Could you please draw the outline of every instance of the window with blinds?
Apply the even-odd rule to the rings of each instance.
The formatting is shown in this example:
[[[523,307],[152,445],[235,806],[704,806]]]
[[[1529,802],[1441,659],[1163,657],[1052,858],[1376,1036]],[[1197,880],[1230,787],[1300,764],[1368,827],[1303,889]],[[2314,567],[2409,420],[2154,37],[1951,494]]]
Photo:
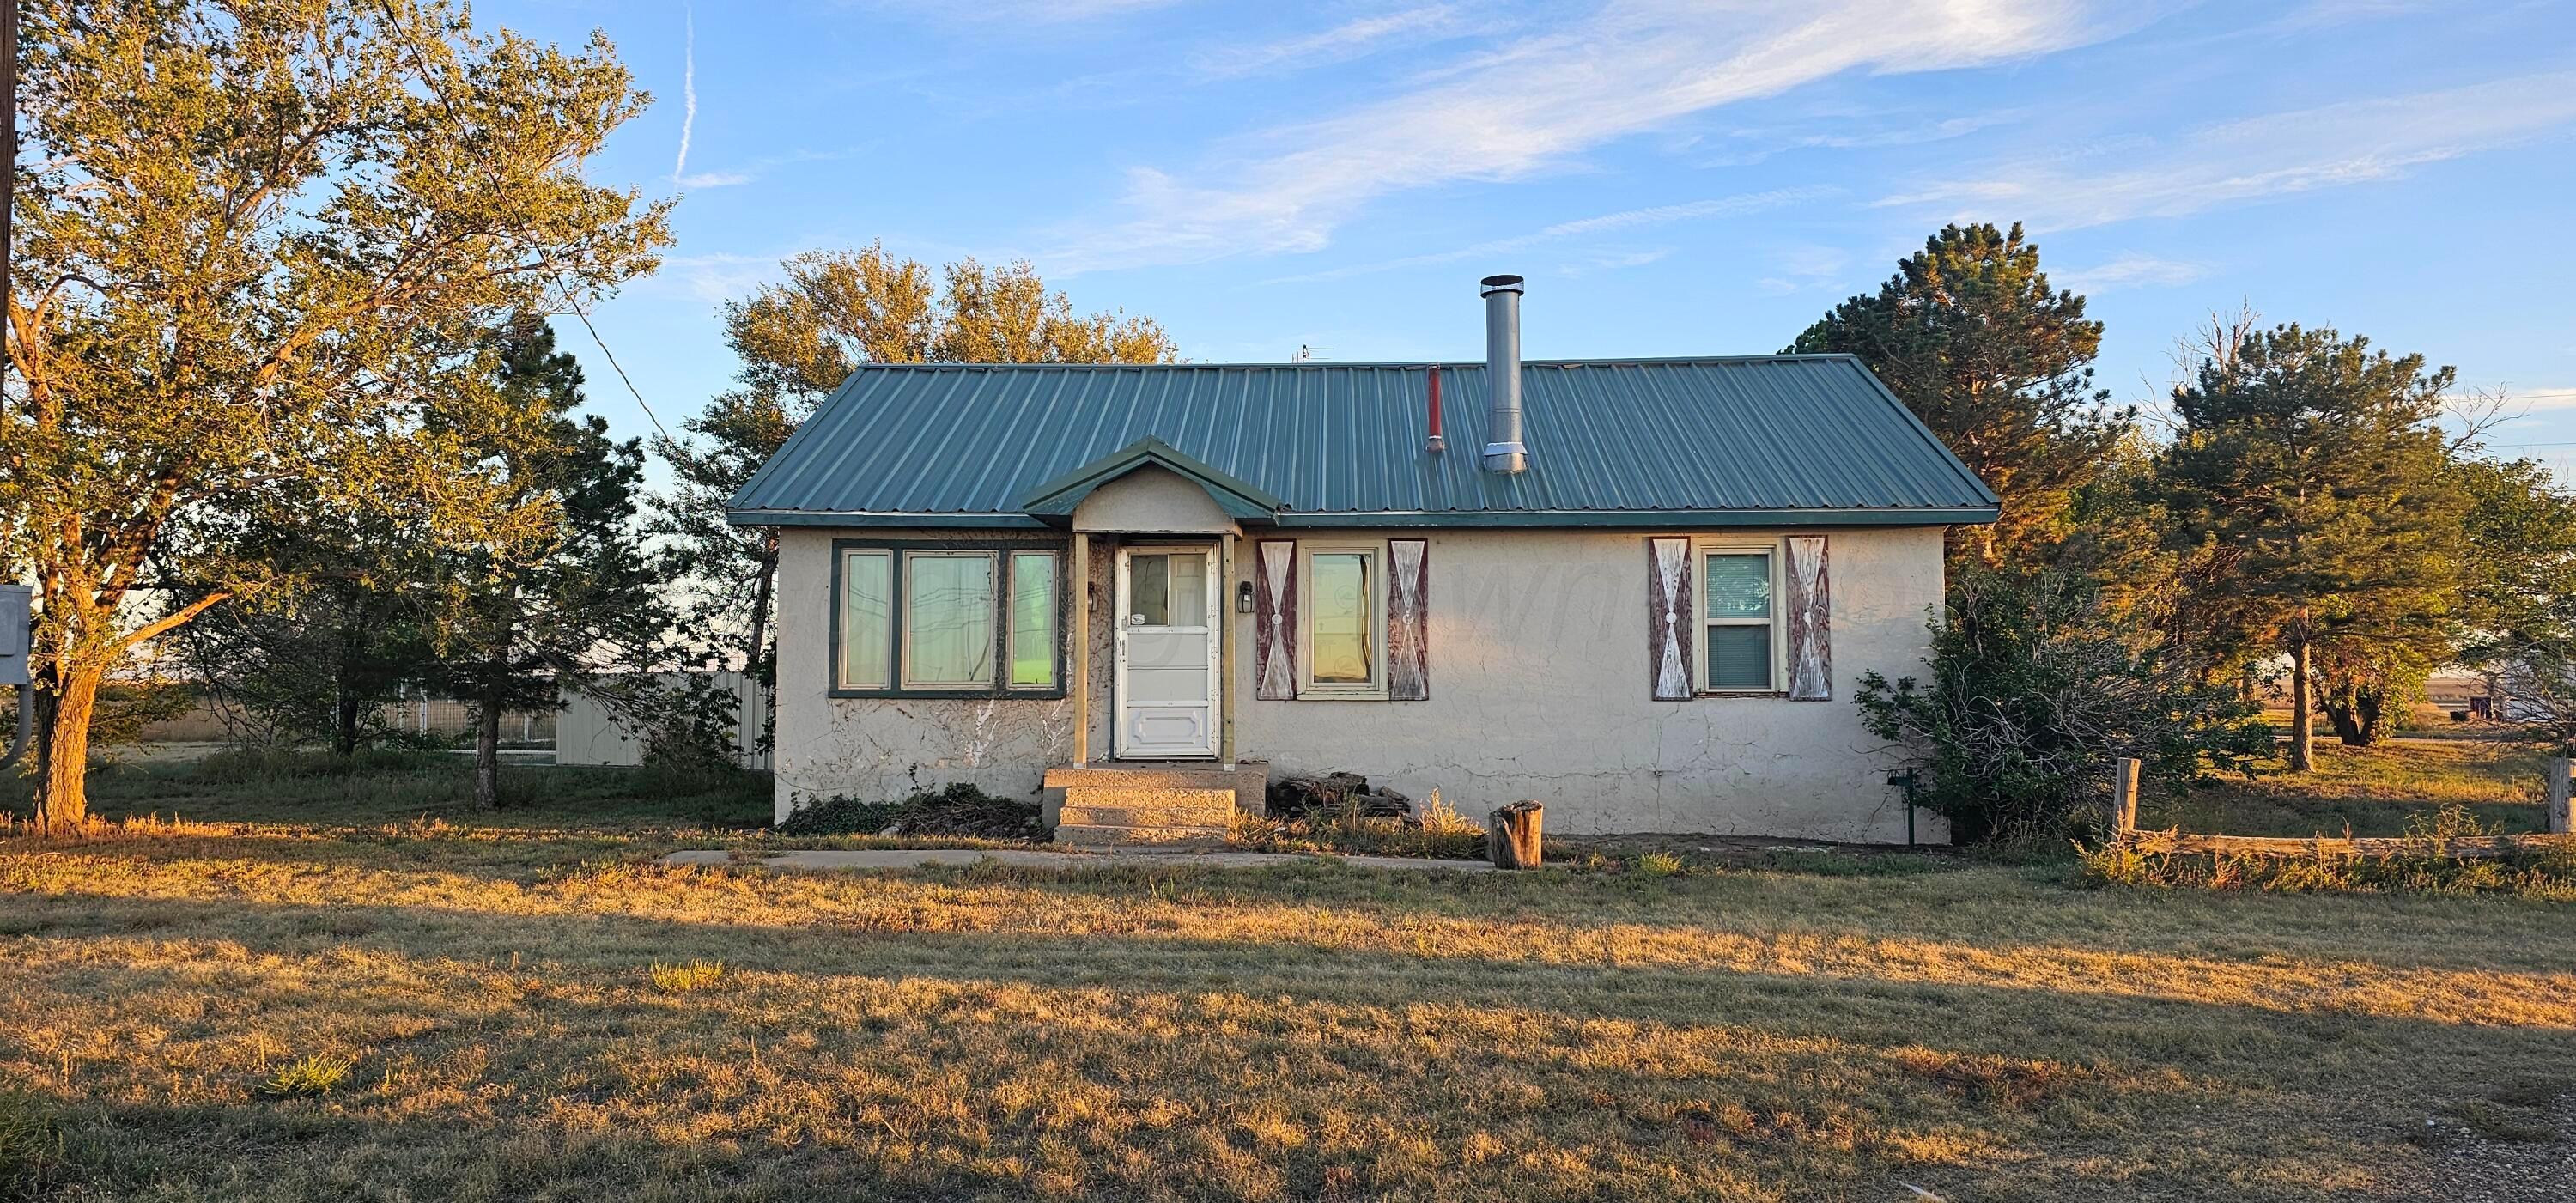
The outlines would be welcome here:
[[[1701,639],[1700,688],[1701,692],[1773,692],[1778,679],[1777,556],[1770,547],[1704,545],[1698,550]]]

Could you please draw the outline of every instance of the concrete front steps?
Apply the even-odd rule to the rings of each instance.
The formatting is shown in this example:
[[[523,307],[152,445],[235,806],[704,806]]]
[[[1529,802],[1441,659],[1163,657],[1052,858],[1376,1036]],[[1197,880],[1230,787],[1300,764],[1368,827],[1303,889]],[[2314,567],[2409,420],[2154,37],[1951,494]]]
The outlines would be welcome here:
[[[1206,762],[1104,762],[1078,768],[1067,766],[1048,770],[1043,785],[1064,791],[1053,838],[1060,845],[1087,847],[1223,848],[1237,807],[1260,814],[1268,775],[1266,764],[1245,763],[1230,771]]]

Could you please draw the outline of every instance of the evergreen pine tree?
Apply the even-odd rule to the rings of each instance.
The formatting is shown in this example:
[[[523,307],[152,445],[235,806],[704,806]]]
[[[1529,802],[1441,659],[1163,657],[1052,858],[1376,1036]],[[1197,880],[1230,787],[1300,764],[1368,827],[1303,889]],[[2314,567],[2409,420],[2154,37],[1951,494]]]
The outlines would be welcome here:
[[[2231,361],[2208,360],[2172,399],[2183,428],[2158,465],[2173,548],[2198,562],[2219,566],[2199,581],[2214,605],[2234,608],[2254,637],[2291,658],[2292,770],[2313,767],[2309,733],[2321,646],[2336,670],[2338,703],[2357,719],[2364,688],[2386,689],[2446,654],[2455,633],[2452,615],[2462,503],[2452,481],[2447,440],[2436,423],[2452,369],[2426,370],[2424,357],[2370,351],[2367,339],[2287,324],[2246,338]]]

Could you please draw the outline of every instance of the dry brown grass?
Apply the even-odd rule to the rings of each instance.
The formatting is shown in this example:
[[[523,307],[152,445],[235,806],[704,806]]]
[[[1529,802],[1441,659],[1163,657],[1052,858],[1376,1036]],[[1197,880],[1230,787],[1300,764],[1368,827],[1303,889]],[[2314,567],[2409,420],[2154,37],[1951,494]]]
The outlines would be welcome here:
[[[2488,828],[2510,833],[2541,831],[2546,756],[2524,744],[2485,740],[2394,740],[2367,748],[2350,748],[2323,737],[2315,744],[2316,768],[2308,774],[2288,775],[2277,761],[2267,766],[2267,774],[2252,780],[2230,779],[2173,795],[2151,794],[2140,803],[2140,826],[2219,834],[2302,836],[2393,836],[2403,834],[2411,820],[2446,806],[2462,806]]]
[[[2418,1197],[2442,1154],[2419,1143],[2427,1115],[2495,1129],[2493,1083],[2576,1062],[2576,933],[2564,909],[2515,900],[2205,896],[2068,888],[2061,869],[1969,864],[1695,864],[1687,874],[1394,875],[1323,866],[1264,872],[952,870],[866,876],[662,868],[581,840],[430,825],[333,831],[208,826],[0,844],[1,1074],[19,1084],[60,1148],[41,1180],[64,1199],[924,1197],[1212,1199],[1577,1197],[1902,1198],[1901,1179],[1959,1198],[2315,1198],[2375,1188]],[[356,1066],[326,1093],[286,1098],[264,1086],[315,1049]],[[653,967],[722,960],[721,990],[657,987]]]
[[[481,817],[422,804],[447,786],[405,777],[371,810],[363,777],[302,786],[317,818],[261,780],[224,792],[164,774],[123,782],[134,810],[180,808],[191,820],[113,823],[71,839],[0,832],[0,1193],[84,1200],[1037,1198],[1060,1199],[1906,1198],[1905,1181],[1959,1200],[2444,1198],[2453,1140],[2561,1140],[2549,1121],[2576,1065],[2576,926],[2565,907],[2527,898],[2257,895],[2076,888],[2067,865],[1857,853],[1700,855],[1687,840],[1595,860],[1614,870],[1475,875],[1370,873],[1324,863],[1270,871],[948,869],[865,876],[660,867],[672,846],[778,847],[585,777],[581,799]]]

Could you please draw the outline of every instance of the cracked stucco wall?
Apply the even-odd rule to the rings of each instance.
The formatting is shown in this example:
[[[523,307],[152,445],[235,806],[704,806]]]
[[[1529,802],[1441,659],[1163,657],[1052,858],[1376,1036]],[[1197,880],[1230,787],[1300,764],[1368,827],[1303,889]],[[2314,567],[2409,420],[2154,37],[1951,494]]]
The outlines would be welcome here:
[[[1833,701],[1733,697],[1657,702],[1647,696],[1645,532],[1466,530],[1392,532],[1430,540],[1431,698],[1420,701],[1255,701],[1249,635],[1236,614],[1238,751],[1283,773],[1354,770],[1421,800],[1433,790],[1470,817],[1522,797],[1545,801],[1552,832],[1686,832],[1896,842],[1905,838],[1905,807],[1885,781],[1890,766],[1849,699],[1861,673],[1918,674],[1927,645],[1926,621],[1942,590],[1942,531],[1938,528],[1831,529]],[[861,533],[807,528],[782,531],[778,761],[779,814],[800,802],[837,795],[888,797],[964,779],[997,794],[1036,796],[1044,769],[1071,759],[1071,701],[850,700],[823,697],[830,539]],[[1109,745],[1109,648],[1106,624],[1092,622],[1092,748],[1104,757]],[[1093,586],[1108,596],[1109,539],[1094,539]],[[1298,531],[1300,538],[1385,537],[1390,531]],[[1920,839],[1945,838],[1939,819],[1918,816]],[[1237,580],[1249,580],[1253,558],[1247,545],[1237,555]],[[1733,531],[1728,538],[1767,538],[1788,532]]]

